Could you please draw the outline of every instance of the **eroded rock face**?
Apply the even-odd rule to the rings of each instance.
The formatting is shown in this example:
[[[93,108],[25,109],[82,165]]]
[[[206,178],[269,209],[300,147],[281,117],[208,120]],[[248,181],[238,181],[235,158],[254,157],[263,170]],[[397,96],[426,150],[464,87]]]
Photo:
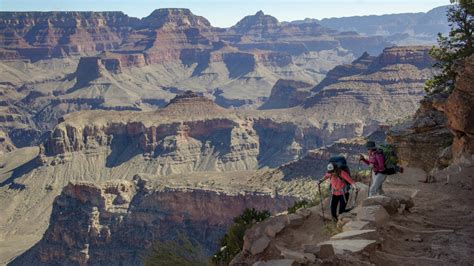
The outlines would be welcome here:
[[[179,173],[189,171],[205,171],[216,170],[220,171],[257,169],[263,166],[275,167],[292,160],[300,158],[309,150],[322,146],[342,137],[350,137],[354,135],[354,129],[363,126],[359,124],[341,125],[330,130],[290,117],[283,119],[264,113],[253,113],[233,111],[219,107],[210,100],[194,93],[190,92],[174,99],[164,108],[156,112],[143,113],[131,112],[85,112],[66,117],[51,133],[44,144],[45,155],[49,156],[50,163],[66,162],[68,157],[75,153],[92,154],[100,154],[105,158],[107,167],[115,167],[134,159],[140,158],[149,169],[145,172],[156,172],[160,174]]]
[[[49,226],[41,241],[29,251],[13,261],[12,265],[24,265],[30,263],[45,265],[56,264],[77,264],[84,265],[113,264],[141,265],[141,256],[156,240],[173,239],[180,232],[197,242],[208,252],[213,252],[217,248],[219,240],[233,220],[237,216],[246,208],[255,208],[259,210],[281,211],[287,208],[293,200],[290,196],[286,198],[254,193],[245,193],[234,195],[212,191],[192,189],[155,188],[142,179],[138,179],[134,182],[118,181],[100,185],[89,183],[68,184],[55,200]]]
[[[421,105],[414,118],[392,128],[387,137],[388,141],[396,145],[398,149],[398,156],[404,165],[420,168],[429,173],[436,165],[438,156],[447,148],[451,145],[452,140],[452,136],[447,127],[447,120],[443,113],[439,110],[443,106],[446,99],[446,95],[437,95],[437,96],[425,99],[421,101]]]
[[[417,66],[421,68],[431,67],[435,61],[429,56],[429,50],[424,46],[415,46],[413,47],[393,47],[385,49],[383,53],[378,58],[376,64],[381,66],[385,66],[393,64],[409,64]]]
[[[422,100],[420,107],[413,119],[394,127],[388,135],[388,141],[397,145],[402,162],[410,166],[418,167],[428,172],[439,170],[448,166],[455,160],[459,159],[465,155],[470,156],[474,151],[472,134],[473,136],[474,128],[472,121],[473,109],[472,104],[474,100],[472,86],[474,70],[473,57],[471,56],[464,61],[459,68],[454,91],[450,94],[439,94],[431,96]]]
[[[351,64],[338,67],[329,72],[327,78],[311,90],[315,93],[302,104],[304,108],[310,109],[324,119],[329,121],[333,117],[350,117],[354,120],[363,119],[370,113],[371,118],[380,121],[385,121],[389,124],[407,115],[414,114],[418,107],[418,101],[424,97],[424,84],[427,79],[431,78],[434,73],[431,67],[431,61],[425,57],[430,47],[392,47],[385,49],[377,58],[365,54]]]
[[[99,51],[115,49],[120,45],[123,36],[130,26],[137,22],[137,19],[131,18],[120,12],[1,12],[0,29],[0,46],[15,50],[22,56],[34,60],[51,57],[58,57],[72,55],[92,53]]]
[[[447,100],[445,108],[445,112],[448,122],[448,126],[454,136],[452,149],[454,158],[458,158],[464,155],[469,155],[474,154],[474,109],[473,105],[474,101],[474,56],[471,56],[463,62],[461,67],[459,68],[454,90]]]

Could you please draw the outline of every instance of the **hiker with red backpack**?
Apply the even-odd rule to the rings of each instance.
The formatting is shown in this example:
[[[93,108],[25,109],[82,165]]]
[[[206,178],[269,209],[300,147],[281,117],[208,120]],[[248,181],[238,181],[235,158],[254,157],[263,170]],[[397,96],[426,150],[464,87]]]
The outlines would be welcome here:
[[[372,179],[369,190],[369,197],[374,196],[379,194],[383,194],[382,185],[386,179],[387,175],[392,175],[398,173],[403,173],[403,168],[398,166],[398,158],[395,151],[395,147],[392,145],[381,145],[380,149],[378,149],[374,141],[369,141],[366,143],[366,147],[368,150],[368,160],[361,153],[360,160],[366,164],[371,166],[372,172]]]
[[[334,220],[337,221],[337,209],[339,205],[339,214],[346,212],[346,208],[349,198],[349,192],[347,188],[347,182],[356,190],[358,189],[355,183],[351,178],[348,172],[344,170],[339,167],[334,163],[329,163],[327,167],[327,172],[323,178],[318,181],[318,187],[324,180],[330,179],[331,189],[331,200],[330,202],[331,214]]]

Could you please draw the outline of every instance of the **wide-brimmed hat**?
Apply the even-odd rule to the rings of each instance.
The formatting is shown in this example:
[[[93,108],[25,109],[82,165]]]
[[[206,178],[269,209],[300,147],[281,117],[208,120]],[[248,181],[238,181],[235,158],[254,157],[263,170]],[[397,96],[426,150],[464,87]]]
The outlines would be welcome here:
[[[366,148],[369,149],[375,149],[376,147],[376,146],[375,142],[372,141],[368,141],[366,144]]]

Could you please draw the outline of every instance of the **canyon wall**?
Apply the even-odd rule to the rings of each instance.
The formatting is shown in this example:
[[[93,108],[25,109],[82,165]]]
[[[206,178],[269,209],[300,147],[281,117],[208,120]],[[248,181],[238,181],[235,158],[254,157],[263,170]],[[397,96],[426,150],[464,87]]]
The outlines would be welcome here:
[[[179,189],[156,187],[137,176],[133,182],[123,181],[110,182],[102,185],[87,183],[68,184],[55,200],[49,226],[41,241],[24,254],[13,261],[10,265],[28,265],[32,263],[39,265],[64,264],[91,265],[113,264],[142,265],[141,259],[156,240],[174,240],[180,232],[203,247],[207,254],[216,250],[220,239],[233,221],[245,208],[253,208],[275,212],[285,210],[295,200],[290,197],[273,196],[254,192],[244,192],[234,195],[223,192],[194,189]]]
[[[428,172],[439,170],[466,158],[469,162],[473,153],[472,122],[473,107],[472,106],[473,97],[472,95],[473,57],[471,56],[460,62],[456,70],[458,73],[453,92],[449,93],[439,93],[428,97],[423,100],[419,109],[413,119],[409,120],[404,123],[393,128],[388,137],[389,141],[398,145],[402,160],[408,165],[418,167]]]
[[[303,119],[289,120],[278,118],[278,114],[252,113],[227,110],[218,106],[207,98],[191,93],[174,98],[165,108],[158,111],[146,113],[123,112],[119,116],[117,112],[109,111],[85,112],[66,116],[49,135],[44,144],[44,149],[40,157],[44,165],[55,165],[73,160],[75,154],[99,154],[104,160],[107,168],[119,167],[132,159],[141,161],[147,172],[164,175],[192,171],[220,171],[257,169],[266,166],[274,167],[304,155],[307,151],[327,144],[342,137],[350,137],[364,129],[364,124],[356,123],[336,125],[330,130],[320,127],[316,124],[305,123]]]
[[[474,121],[473,123],[474,109],[473,105],[474,99],[474,88],[473,84],[474,80],[474,56],[471,56],[464,60],[458,68],[458,75],[456,79],[454,90],[446,101],[445,112],[448,122],[448,126],[454,136],[452,151],[455,158],[459,158],[465,155],[468,156],[474,154]]]

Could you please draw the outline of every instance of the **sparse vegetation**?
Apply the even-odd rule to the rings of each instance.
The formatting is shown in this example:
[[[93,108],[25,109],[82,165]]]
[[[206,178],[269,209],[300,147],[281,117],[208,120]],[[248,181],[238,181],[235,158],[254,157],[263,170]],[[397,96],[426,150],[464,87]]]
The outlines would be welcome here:
[[[324,228],[323,232],[329,236],[333,236],[337,234],[342,232],[342,228],[339,228],[335,222],[329,222],[324,225]]]
[[[296,201],[293,206],[292,206],[287,209],[288,213],[295,213],[297,209],[312,207],[308,205],[310,204],[310,202],[306,200],[299,200],[301,201]]]
[[[204,266],[209,264],[204,251],[199,244],[192,241],[182,233],[179,233],[175,240],[159,241],[155,242],[149,252],[144,256],[143,260],[144,266],[175,265]]]
[[[474,24],[474,2],[461,0],[456,1],[451,0],[452,6],[448,9],[447,16],[451,29],[448,36],[443,36],[440,32],[438,35],[438,47],[434,46],[429,53],[437,61],[433,67],[440,69],[440,73],[436,75],[431,79],[426,82],[425,87],[426,92],[430,95],[443,92],[451,93],[454,87],[454,83],[457,73],[455,69],[456,62],[473,54],[474,52],[473,40]]]
[[[212,263],[215,265],[228,265],[233,258],[242,250],[243,244],[243,238],[246,230],[250,228],[254,224],[262,221],[270,217],[270,212],[265,210],[263,211],[258,211],[253,208],[252,209],[246,208],[240,216],[234,218],[234,224],[230,227],[228,231],[221,240],[220,244],[221,248],[212,258]]]

